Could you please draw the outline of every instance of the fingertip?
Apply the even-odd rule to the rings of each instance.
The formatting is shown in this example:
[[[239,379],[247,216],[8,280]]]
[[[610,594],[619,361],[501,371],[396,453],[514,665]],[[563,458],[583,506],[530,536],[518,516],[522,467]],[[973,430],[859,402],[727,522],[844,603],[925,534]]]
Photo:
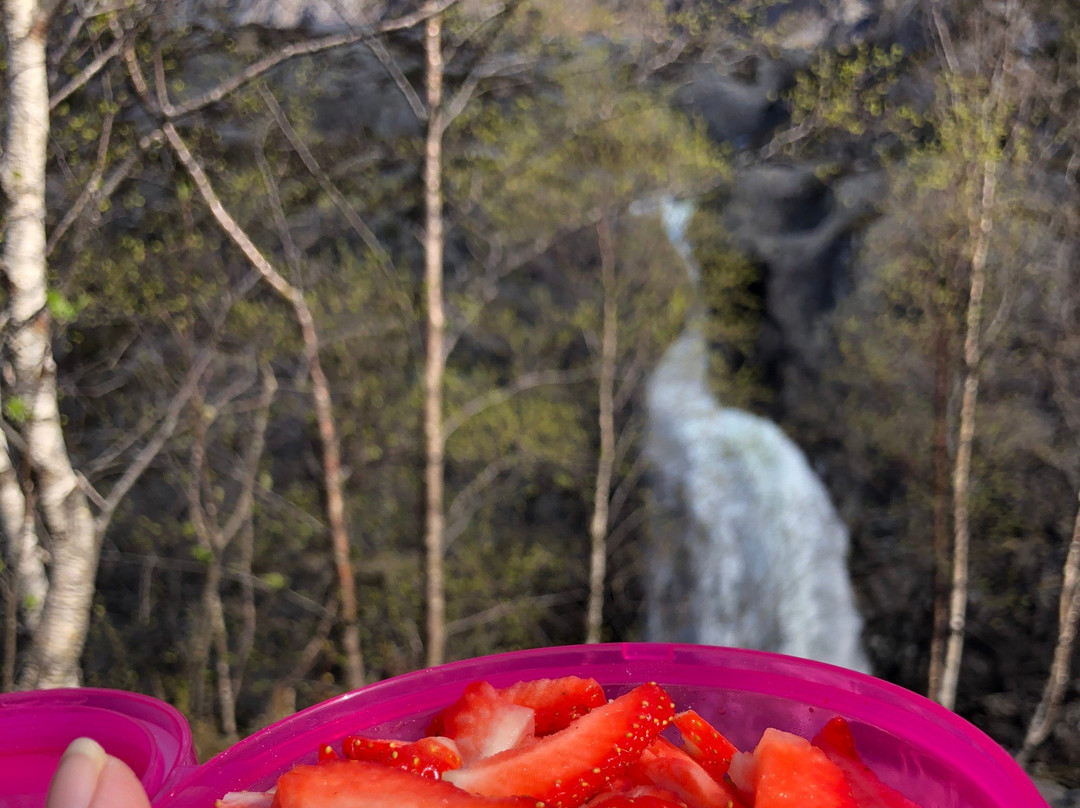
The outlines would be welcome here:
[[[117,758],[109,756],[101,771],[93,798],[88,808],[150,808],[149,800],[139,780],[129,766]]]
[[[96,742],[89,738],[81,737],[76,739],[68,746],[60,760],[56,771],[51,782],[45,808],[88,808],[97,789],[99,777],[107,764],[108,757],[103,748]]]

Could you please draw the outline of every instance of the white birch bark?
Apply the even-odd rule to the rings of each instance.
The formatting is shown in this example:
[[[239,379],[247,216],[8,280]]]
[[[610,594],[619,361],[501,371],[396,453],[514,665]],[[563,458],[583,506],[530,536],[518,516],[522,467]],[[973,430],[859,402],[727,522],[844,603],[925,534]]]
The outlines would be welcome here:
[[[598,419],[600,435],[600,450],[597,462],[597,477],[594,493],[594,507],[589,529],[590,545],[589,592],[586,615],[586,643],[599,643],[601,638],[604,585],[606,577],[607,544],[610,498],[615,458],[614,395],[615,382],[618,314],[615,285],[615,259],[610,220],[605,217],[598,226],[603,294],[603,301]]]
[[[425,191],[425,229],[424,240],[426,311],[426,357],[424,375],[425,502],[425,528],[427,636],[426,662],[428,666],[438,665],[445,660],[446,634],[445,624],[444,549],[445,517],[444,492],[446,426],[444,421],[442,391],[446,366],[445,343],[446,328],[443,295],[443,254],[444,248],[442,178],[443,95],[442,18],[437,14],[427,19],[425,37],[428,126],[423,170]]]
[[[15,374],[14,392],[26,409],[24,429],[27,459],[33,469],[38,503],[52,539],[50,586],[20,685],[26,687],[50,687],[77,684],[79,660],[85,640],[99,554],[92,516],[64,444],[57,398],[55,364],[51,351],[52,327],[46,303],[45,177],[49,119],[45,37],[49,12],[35,0],[5,0],[4,10],[7,39],[7,101],[8,131],[0,180],[8,203],[3,248],[3,269],[10,289],[7,308],[8,346]]]
[[[5,537],[4,558],[12,571],[14,582],[13,595],[19,599],[18,607],[21,613],[23,624],[33,632],[39,624],[44,602],[48,589],[48,582],[44,561],[44,554],[37,537],[33,515],[28,509],[26,499],[18,478],[18,473],[11,460],[10,449],[6,436],[0,430],[0,519]]]

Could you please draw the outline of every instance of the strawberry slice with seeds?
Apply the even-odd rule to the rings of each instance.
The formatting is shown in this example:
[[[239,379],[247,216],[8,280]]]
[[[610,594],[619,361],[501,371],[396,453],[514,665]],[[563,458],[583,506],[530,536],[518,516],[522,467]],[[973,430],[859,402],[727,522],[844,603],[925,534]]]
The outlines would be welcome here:
[[[414,742],[383,739],[374,739],[357,736],[346,736],[342,744],[345,757],[352,760],[377,762],[436,780],[440,779],[443,773],[462,766],[462,758],[454,741],[448,738],[426,737]]]
[[[578,806],[608,787],[668,724],[675,711],[670,696],[657,684],[642,685],[580,717],[565,729],[538,739],[530,745],[498,754],[446,774],[445,779],[473,793],[494,796],[517,794],[529,795],[559,808]]]
[[[856,750],[854,739],[848,722],[842,716],[836,716],[829,721],[813,740],[813,744],[824,752],[842,771],[859,808],[919,808],[916,804],[883,782],[876,773],[864,763]]]
[[[685,751],[693,758],[718,782],[723,782],[729,768],[731,759],[739,751],[725,736],[693,710],[686,710],[675,715],[672,720],[682,736]]]
[[[741,804],[738,794],[732,786],[716,780],[695,760],[683,750],[661,737],[656,739],[646,748],[633,768],[654,784],[673,793],[690,808],[732,808]]]
[[[572,676],[545,678],[520,682],[498,690],[501,694],[520,706],[530,707],[535,710],[535,734],[540,737],[563,729],[574,720],[595,708],[605,704],[607,700],[602,687],[595,679]]]
[[[455,741],[465,764],[520,746],[534,736],[535,711],[529,707],[518,705],[498,692],[490,683],[478,681],[469,684],[458,699],[435,716],[429,726],[429,736],[444,736]]]
[[[366,761],[338,760],[318,764],[298,765],[279,778],[272,808],[433,808],[544,808],[543,804],[531,797],[484,797],[471,794],[443,781],[436,781],[381,764]]]

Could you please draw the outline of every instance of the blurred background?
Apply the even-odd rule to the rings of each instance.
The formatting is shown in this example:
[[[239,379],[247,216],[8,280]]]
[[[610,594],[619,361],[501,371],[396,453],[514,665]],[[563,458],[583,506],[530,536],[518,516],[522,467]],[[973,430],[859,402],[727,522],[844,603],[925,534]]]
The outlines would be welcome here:
[[[1077,105],[1080,10],[1069,0],[501,0],[281,0],[6,0],[3,97],[4,295],[0,508],[4,533],[3,688],[88,684],[149,692],[180,707],[196,727],[202,758],[282,715],[360,684],[447,660],[538,645],[643,639],[726,642],[838,660],[942,701],[989,733],[1038,776],[1080,788],[1080,695],[1073,670],[1080,475],[1080,308]]]

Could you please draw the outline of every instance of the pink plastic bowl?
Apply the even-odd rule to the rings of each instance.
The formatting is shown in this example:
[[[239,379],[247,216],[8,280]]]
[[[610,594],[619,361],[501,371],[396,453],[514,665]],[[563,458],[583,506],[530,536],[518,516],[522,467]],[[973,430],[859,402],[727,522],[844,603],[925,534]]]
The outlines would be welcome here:
[[[702,646],[630,643],[541,649],[508,653],[448,664],[383,681],[319,704],[258,732],[203,765],[195,767],[189,727],[172,707],[149,697],[117,691],[83,689],[0,695],[0,805],[4,808],[41,808],[49,779],[66,744],[79,735],[89,735],[134,767],[157,808],[212,808],[214,801],[230,790],[267,790],[293,764],[315,760],[317,747],[355,733],[406,739],[421,737],[432,714],[455,699],[468,683],[482,678],[500,686],[526,679],[574,675],[595,677],[612,697],[646,681],[664,684],[679,709],[693,708],[716,725],[740,748],[751,749],[765,728],[773,726],[811,738],[834,714],[848,718],[860,753],[880,777],[925,808],[1047,808],[1033,784],[1003,749],[969,723],[920,696],[877,679],[824,664],[761,652]]]
[[[526,679],[574,674],[598,679],[611,698],[642,682],[655,681],[666,687],[679,710],[693,708],[723,731],[739,748],[752,748],[766,727],[776,727],[811,738],[834,714],[849,719],[859,752],[880,777],[925,808],[1040,808],[1046,805],[1031,781],[1005,751],[975,727],[925,698],[877,679],[824,664],[766,653],[713,647],[664,644],[613,644],[528,650],[457,662],[389,679],[319,704],[254,734],[164,790],[155,801],[155,808],[210,808],[226,791],[271,788],[278,775],[294,764],[314,760],[319,744],[335,744],[350,733],[409,739],[421,736],[432,714],[456,698],[467,683],[481,678],[499,686]]]
[[[127,762],[150,795],[158,794],[185,771],[190,771],[196,762],[189,726],[183,716],[173,707],[152,697],[106,689],[79,688],[4,694],[0,698],[0,805],[4,808],[42,808],[46,791],[60,757],[70,742],[80,736],[93,737],[111,754]]]

